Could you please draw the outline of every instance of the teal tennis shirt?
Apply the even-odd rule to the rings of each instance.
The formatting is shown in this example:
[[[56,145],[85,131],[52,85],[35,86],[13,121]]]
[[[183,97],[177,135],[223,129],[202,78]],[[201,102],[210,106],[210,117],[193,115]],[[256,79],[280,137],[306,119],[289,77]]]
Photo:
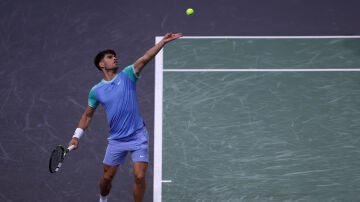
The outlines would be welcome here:
[[[140,129],[145,125],[142,117],[140,113],[137,99],[136,88],[136,83],[139,77],[136,74],[133,65],[131,65],[126,67],[119,73],[110,81],[105,81],[104,79],[93,87],[90,91],[88,98],[88,105],[93,108],[97,108],[100,103],[104,107],[106,114],[108,123],[110,128],[108,140],[113,140],[123,138],[133,134],[136,130]]]

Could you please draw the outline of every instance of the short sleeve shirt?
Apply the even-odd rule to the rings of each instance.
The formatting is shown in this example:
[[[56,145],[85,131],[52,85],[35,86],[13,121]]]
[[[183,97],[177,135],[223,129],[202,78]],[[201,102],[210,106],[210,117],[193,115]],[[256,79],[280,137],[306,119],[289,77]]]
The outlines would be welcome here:
[[[93,108],[96,108],[100,103],[104,108],[106,113],[107,119],[110,128],[108,140],[120,139],[128,136],[144,126],[144,122],[139,110],[136,91],[136,83],[139,77],[135,72],[133,65],[131,65],[126,67],[119,73],[110,81],[103,80],[91,88],[88,98],[88,105]]]

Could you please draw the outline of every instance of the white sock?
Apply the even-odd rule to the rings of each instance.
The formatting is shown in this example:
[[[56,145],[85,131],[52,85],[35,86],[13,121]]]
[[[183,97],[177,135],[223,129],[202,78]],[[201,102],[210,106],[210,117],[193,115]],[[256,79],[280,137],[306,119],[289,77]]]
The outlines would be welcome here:
[[[107,196],[102,196],[100,193],[100,201],[98,202],[107,202]]]

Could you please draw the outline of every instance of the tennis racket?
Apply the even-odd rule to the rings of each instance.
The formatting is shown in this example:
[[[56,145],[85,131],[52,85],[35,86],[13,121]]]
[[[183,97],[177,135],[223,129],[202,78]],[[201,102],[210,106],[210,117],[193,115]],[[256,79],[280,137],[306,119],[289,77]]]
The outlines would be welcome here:
[[[69,152],[75,148],[75,146],[73,145],[69,146],[66,150],[62,145],[57,145],[53,151],[52,151],[49,162],[49,169],[50,173],[54,173],[58,171],[59,171],[60,167],[61,167],[65,157]]]

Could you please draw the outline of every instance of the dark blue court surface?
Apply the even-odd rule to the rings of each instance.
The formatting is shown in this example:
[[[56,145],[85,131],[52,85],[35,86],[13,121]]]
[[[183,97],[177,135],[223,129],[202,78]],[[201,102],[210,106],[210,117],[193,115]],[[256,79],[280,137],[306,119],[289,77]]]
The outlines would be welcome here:
[[[105,149],[108,129],[104,110],[100,107],[80,144],[80,148],[69,155],[59,173],[53,174],[48,173],[48,160],[52,148],[59,144],[67,144],[87,103],[89,89],[103,77],[92,63],[94,55],[101,50],[111,48],[117,50],[121,67],[131,64],[155,43],[155,36],[163,36],[167,32],[181,32],[186,36],[289,36],[360,35],[360,27],[356,25],[360,17],[358,1],[325,1],[307,2],[298,0],[262,1],[253,0],[203,1],[188,0],[122,1],[109,0],[103,1],[53,1],[37,0],[33,1],[1,0],[0,5],[0,74],[1,78],[0,121],[0,201],[11,202],[34,201],[98,201],[98,185],[102,170],[102,161]],[[235,93],[239,90],[246,91],[247,78],[268,88],[258,88],[258,94],[249,92],[249,97],[240,97],[237,101],[250,102],[241,109],[247,111],[248,125],[244,122],[235,122],[235,128],[242,124],[247,128],[238,151],[243,155],[254,150],[253,156],[245,155],[240,168],[236,168],[236,174],[247,181],[239,187],[239,193],[254,193],[248,197],[230,195],[226,187],[234,182],[229,178],[210,192],[224,191],[224,195],[212,199],[218,201],[256,199],[256,189],[263,194],[257,199],[260,201],[275,192],[279,193],[280,200],[293,199],[286,196],[306,197],[304,193],[315,191],[331,195],[330,190],[342,183],[349,182],[354,186],[345,186],[337,191],[344,190],[342,200],[357,201],[353,194],[359,189],[359,179],[347,164],[357,159],[358,153],[353,152],[358,143],[355,138],[352,144],[342,144],[333,136],[328,139],[323,136],[301,138],[299,131],[330,131],[334,134],[339,134],[342,141],[349,141],[348,119],[341,120],[343,113],[353,121],[350,129],[358,124],[357,111],[358,73],[314,73],[301,73],[288,75],[283,73],[246,73],[236,78],[236,83],[227,83]],[[264,97],[273,96],[274,102],[263,101],[265,106],[276,107],[275,101],[289,99],[286,89],[279,91],[287,85],[292,89],[302,90],[302,86],[291,86],[292,82],[314,84],[316,89],[301,94],[303,100],[316,96],[318,91],[322,96],[315,100],[313,105],[305,109],[296,108],[295,114],[308,110],[313,113],[318,112],[316,117],[296,116],[292,119],[275,109],[272,117],[251,99],[259,101]],[[151,153],[154,153],[154,105],[155,63],[151,61],[146,68],[138,85],[139,103],[151,137]],[[114,181],[109,201],[132,201],[132,171],[130,160],[120,168]],[[152,155],[147,174],[147,189],[144,201],[153,201],[154,197],[154,155]],[[310,178],[298,179],[304,190],[295,190],[288,186],[293,180],[308,174],[305,170],[312,171],[310,176],[321,178],[316,190],[312,189],[314,184]],[[346,43],[356,56],[353,61],[337,59],[333,61],[353,69],[352,64],[358,64],[359,43]],[[178,190],[184,191],[183,201],[205,201],[206,197],[186,194],[185,186],[180,186]],[[204,175],[223,167],[225,175],[232,168],[225,165],[204,168]],[[288,130],[294,129],[291,138],[280,134],[285,134],[279,124],[290,124]],[[279,159],[289,162],[288,172],[277,168]],[[336,168],[328,167],[341,153],[344,158]],[[195,8],[195,16],[187,17],[184,12],[187,7]],[[182,201],[178,196],[164,196],[164,201]],[[230,150],[238,139],[220,145]],[[286,145],[295,141],[297,136],[304,144],[293,145],[287,149]],[[205,102],[202,106],[217,111],[217,105]],[[208,76],[199,84],[206,85],[216,79]],[[290,163],[292,156],[303,163],[302,167]],[[221,74],[219,79],[227,80],[233,78],[234,74]],[[307,153],[303,145],[312,145],[315,153]],[[331,117],[331,122],[321,125],[324,115]],[[264,117],[269,123],[268,128],[257,121]],[[235,110],[224,108],[230,117],[235,116]],[[192,80],[195,74],[183,73],[184,78]],[[270,132],[277,129],[277,139],[271,139]],[[296,104],[284,105],[287,114]],[[270,66],[259,67],[249,61],[251,68],[267,68]],[[191,152],[189,157],[196,161],[197,153]],[[216,64],[224,68],[239,68],[235,66]],[[274,180],[280,186],[270,186],[269,180]],[[319,124],[303,126],[310,120]],[[262,132],[270,136],[251,136]],[[243,57],[249,49],[244,54],[234,56],[233,60]],[[200,122],[207,131],[206,125],[213,122]],[[184,159],[178,157],[174,163],[181,163]],[[176,150],[183,148],[178,145],[171,145]],[[184,139],[182,144],[195,144]],[[176,73],[168,72],[169,80]],[[269,181],[260,185],[258,179]],[[284,150],[275,150],[276,144]],[[217,144],[210,144],[212,151]],[[275,66],[283,64],[272,61]],[[263,149],[261,154],[254,149]],[[331,112],[333,104],[337,110]],[[174,190],[168,186],[170,193]],[[328,50],[336,54],[336,50]],[[335,147],[327,147],[330,143]],[[330,88],[325,83],[335,87]],[[273,160],[271,156],[279,157]],[[323,146],[322,141],[328,142]]]

